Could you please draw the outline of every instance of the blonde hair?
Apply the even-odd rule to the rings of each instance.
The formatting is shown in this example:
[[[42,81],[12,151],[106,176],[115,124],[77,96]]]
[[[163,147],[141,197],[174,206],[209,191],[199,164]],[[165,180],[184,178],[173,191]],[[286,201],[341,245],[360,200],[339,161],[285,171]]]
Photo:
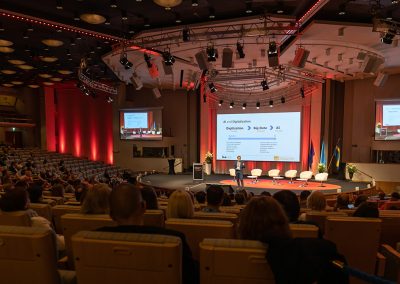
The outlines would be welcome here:
[[[194,207],[192,199],[189,193],[183,190],[175,190],[171,195],[168,200],[167,213],[166,211],[167,218],[192,218],[194,213]]]
[[[99,183],[88,189],[81,208],[81,213],[86,214],[109,214],[109,198],[111,190],[107,184],[103,183]]]
[[[326,201],[325,197],[323,193],[319,191],[313,191],[307,199],[307,208],[312,209],[310,210],[322,211],[326,209]]]

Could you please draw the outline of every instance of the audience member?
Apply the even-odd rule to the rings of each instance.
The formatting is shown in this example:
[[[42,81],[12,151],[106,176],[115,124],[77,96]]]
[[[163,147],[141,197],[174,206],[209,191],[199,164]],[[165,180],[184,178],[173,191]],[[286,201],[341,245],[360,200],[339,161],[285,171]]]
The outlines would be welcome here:
[[[232,204],[230,196],[226,193],[224,193],[222,204],[222,206],[232,206]]]
[[[235,194],[234,198],[236,202],[237,205],[244,205],[246,203],[246,199],[244,194],[241,192],[239,192]]]
[[[338,254],[335,244],[327,240],[312,238],[300,238],[292,239],[288,219],[284,211],[277,201],[270,197],[260,197],[258,198],[253,198],[243,210],[240,216],[239,229],[239,234],[240,238],[250,240],[257,240],[267,244],[268,248],[266,257],[273,273],[275,277],[275,283],[279,284],[284,283],[314,283],[335,284],[339,283],[344,284],[349,283],[348,275],[340,269],[335,266],[331,261],[338,260],[345,263],[344,257]]]
[[[311,210],[312,211],[325,211],[326,209],[326,200],[325,196],[322,192],[318,191],[313,191],[309,196],[307,199],[306,206],[306,208]],[[306,221],[306,213],[302,213],[299,218],[299,220],[304,221]]]
[[[302,191],[301,191],[299,196],[300,208],[307,208],[307,199],[310,195],[312,193],[308,190],[304,190]]]
[[[386,195],[385,192],[381,191],[378,193],[379,200],[380,199],[381,200],[385,200],[386,199]]]
[[[195,197],[196,201],[200,204],[205,204],[206,200],[206,193],[204,191],[200,191],[195,193]]]
[[[220,212],[219,206],[220,207],[221,206],[223,199],[224,195],[224,191],[222,187],[218,185],[211,185],[207,190],[207,206],[202,209],[203,212],[208,212],[213,213]]]
[[[80,210],[82,214],[109,214],[109,198],[111,191],[107,184],[101,183],[100,184],[96,184],[92,187],[88,189]]]
[[[131,184],[126,183],[122,183],[112,190],[110,197],[110,217],[117,223],[117,227],[104,227],[99,229],[99,231],[131,233],[156,234],[178,236],[182,242],[182,278],[184,284],[198,283],[199,281],[198,269],[195,262],[192,258],[191,251],[186,241],[184,234],[176,231],[158,227],[144,226],[144,213],[146,209],[146,205],[142,198],[139,188]],[[161,256],[153,256],[157,258]]]
[[[367,201],[368,200],[368,196],[366,195],[360,194],[362,195],[358,195],[355,200],[354,203],[354,207],[358,208],[356,207],[360,206],[360,204]]]
[[[376,203],[364,202],[363,202],[357,207],[356,211],[353,214],[354,217],[358,217],[375,218],[379,218],[379,211]]]
[[[56,183],[58,184],[53,185],[51,190],[52,194],[52,196],[57,197],[63,197],[64,199],[64,186],[60,183]]]
[[[297,222],[300,214],[300,206],[299,201],[295,193],[289,190],[282,190],[273,194],[273,198],[279,202],[282,206],[287,215],[289,222]]]
[[[167,210],[166,214],[168,219],[169,218],[192,218],[194,213],[194,207],[193,202],[188,192],[184,190],[175,190],[171,195],[168,201]]]
[[[400,199],[400,193],[398,192],[392,192],[391,194],[390,201],[399,201]]]
[[[146,202],[146,209],[153,210],[159,209],[158,201],[157,199],[157,195],[155,192],[154,188],[149,186],[145,186],[141,188],[141,192],[143,200]]]
[[[334,208],[334,212],[335,211],[342,209],[348,209],[348,205],[350,204],[349,195],[345,193],[342,193],[337,195],[336,203]]]
[[[43,193],[42,187],[38,184],[32,184],[28,189],[29,198],[31,203],[42,203],[43,201]]]
[[[271,196],[271,193],[267,191],[263,191],[263,193],[262,191],[260,195],[263,196]]]

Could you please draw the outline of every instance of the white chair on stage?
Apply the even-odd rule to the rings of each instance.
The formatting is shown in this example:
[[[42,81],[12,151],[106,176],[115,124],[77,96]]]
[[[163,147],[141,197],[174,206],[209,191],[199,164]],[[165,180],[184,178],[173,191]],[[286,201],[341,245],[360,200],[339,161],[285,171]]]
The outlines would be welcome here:
[[[280,176],[280,170],[278,169],[273,169],[268,171],[268,176],[273,178],[273,183],[276,184],[274,183],[279,183],[279,179],[283,179],[284,178]]]
[[[285,176],[286,178],[290,178],[290,182],[289,182],[290,184],[294,183],[293,180],[293,178],[296,178],[297,174],[297,170],[289,170],[285,172]]]
[[[262,174],[262,169],[252,169],[251,171],[251,175],[247,176],[248,178],[253,179],[252,183],[257,183],[258,181],[258,176],[259,178]]]
[[[320,182],[320,187],[326,187],[323,184],[323,182],[327,181],[328,177],[328,173],[319,173],[315,175],[315,180]]]
[[[231,177],[232,176],[234,181],[235,181],[236,175],[236,170],[234,168],[230,168],[232,169],[229,169],[229,173]]]
[[[308,179],[309,181],[312,177],[313,173],[312,171],[304,171],[300,173],[300,177],[296,180],[304,182],[298,187],[304,187],[308,185]]]

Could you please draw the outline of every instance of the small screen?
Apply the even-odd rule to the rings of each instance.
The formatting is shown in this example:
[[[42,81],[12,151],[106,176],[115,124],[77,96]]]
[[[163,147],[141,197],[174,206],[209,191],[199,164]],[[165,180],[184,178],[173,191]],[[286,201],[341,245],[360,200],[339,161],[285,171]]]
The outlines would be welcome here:
[[[120,110],[120,138],[126,140],[162,140],[162,113],[161,109],[155,109],[141,110]]]
[[[395,100],[393,101],[377,101],[376,103],[375,136],[375,140],[400,140],[400,100]]]

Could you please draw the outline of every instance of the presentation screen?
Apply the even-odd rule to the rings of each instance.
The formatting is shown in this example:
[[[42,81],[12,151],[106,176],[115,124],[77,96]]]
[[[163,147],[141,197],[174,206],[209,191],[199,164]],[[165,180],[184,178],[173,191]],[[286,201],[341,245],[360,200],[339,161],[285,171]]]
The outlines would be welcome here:
[[[120,138],[126,140],[162,140],[162,109],[133,109],[131,110],[120,110]]]
[[[217,114],[217,160],[235,160],[239,154],[243,160],[254,161],[269,161],[296,162],[300,162],[301,120],[301,112],[280,112],[278,113],[252,113],[230,114]]]
[[[400,100],[393,101],[376,101],[376,109],[375,132],[375,140],[400,140]]]

